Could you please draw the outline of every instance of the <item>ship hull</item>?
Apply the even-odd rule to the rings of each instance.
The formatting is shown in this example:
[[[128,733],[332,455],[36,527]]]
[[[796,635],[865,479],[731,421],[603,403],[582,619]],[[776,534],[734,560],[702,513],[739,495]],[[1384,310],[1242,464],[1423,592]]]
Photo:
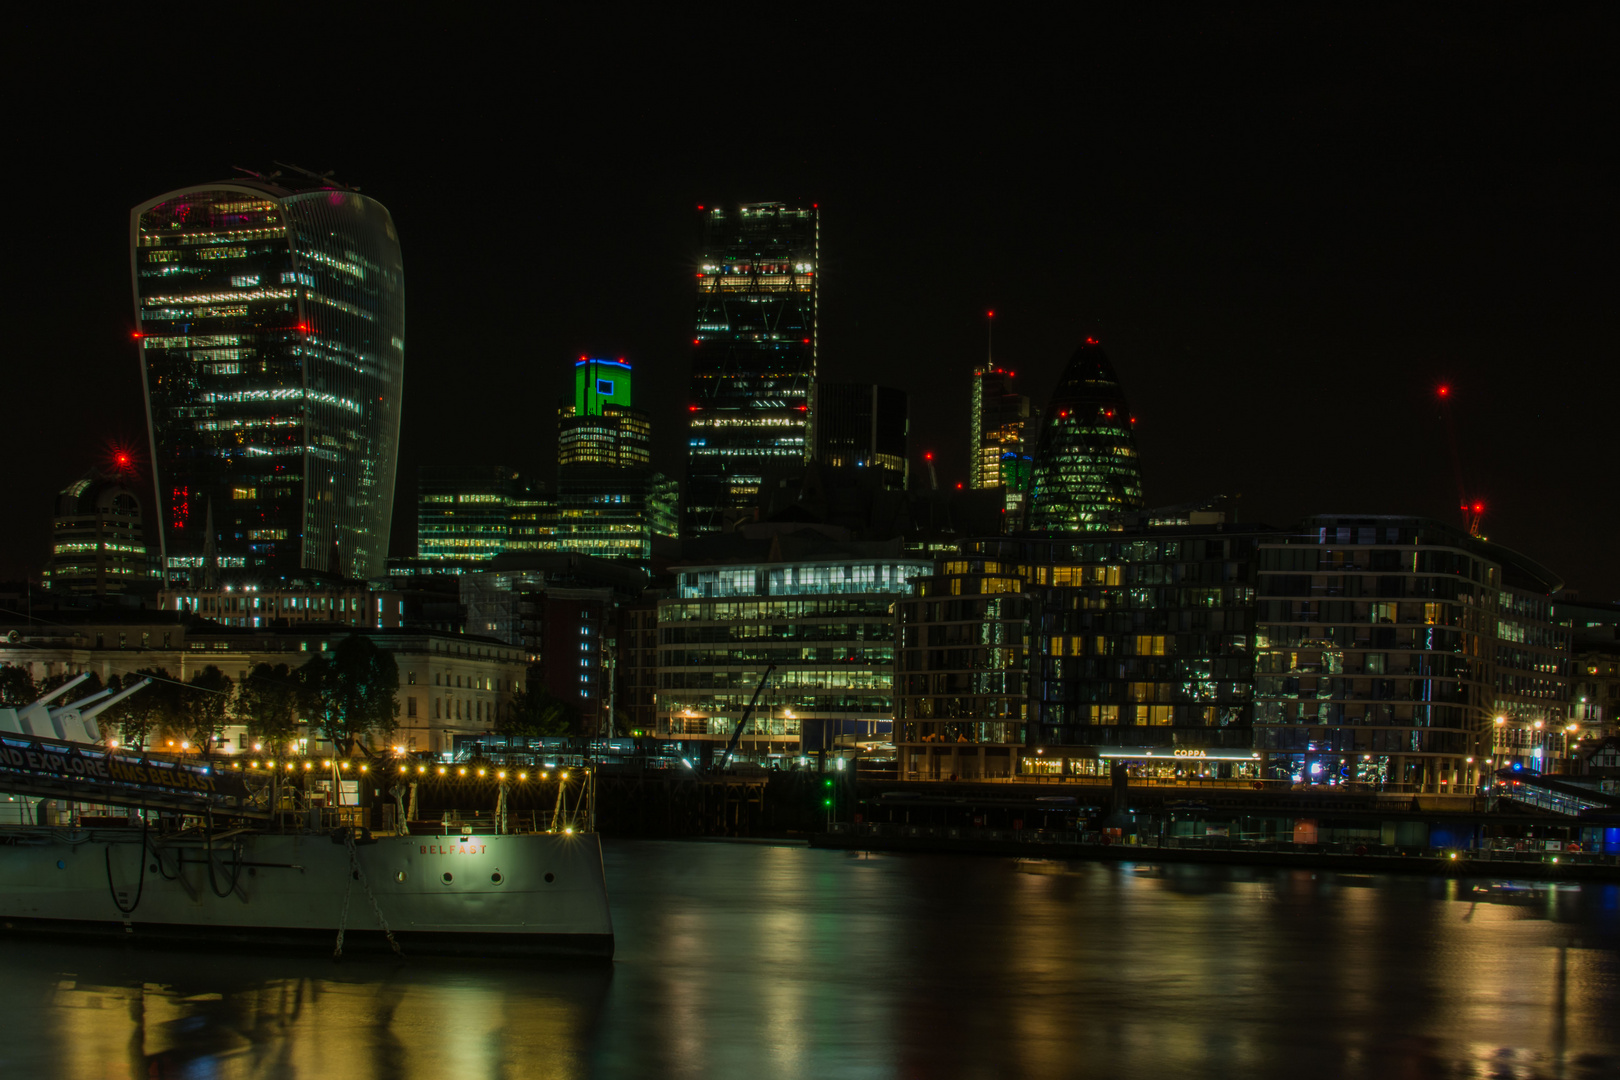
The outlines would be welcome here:
[[[599,842],[595,835],[421,836],[383,837],[354,847],[325,835],[240,834],[208,845],[200,839],[142,839],[139,830],[104,830],[10,836],[0,842],[0,931],[83,936],[177,947],[226,946],[331,951],[342,927],[345,954],[390,950],[382,921],[407,955],[612,957],[613,935]]]

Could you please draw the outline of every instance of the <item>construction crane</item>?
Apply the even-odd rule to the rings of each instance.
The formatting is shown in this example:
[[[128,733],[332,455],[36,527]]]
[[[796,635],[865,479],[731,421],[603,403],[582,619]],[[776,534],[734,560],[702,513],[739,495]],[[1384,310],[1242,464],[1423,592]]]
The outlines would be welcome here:
[[[737,723],[715,772],[723,773],[737,747],[762,692],[775,668],[775,664],[768,664],[758,684],[751,700]]]
[[[1479,537],[1485,503],[1476,495],[1471,497],[1467,490],[1451,407],[1453,391],[1449,384],[1441,384],[1435,392],[1440,404],[1446,431],[1449,449],[1464,527],[1470,536]]]

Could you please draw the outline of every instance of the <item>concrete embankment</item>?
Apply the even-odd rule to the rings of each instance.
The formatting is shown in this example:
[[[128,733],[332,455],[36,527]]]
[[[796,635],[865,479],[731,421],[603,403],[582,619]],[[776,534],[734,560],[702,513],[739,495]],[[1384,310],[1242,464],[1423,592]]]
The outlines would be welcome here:
[[[972,836],[854,834],[821,832],[809,836],[812,847],[861,851],[986,855],[1006,858],[1121,862],[1168,862],[1338,871],[1349,873],[1395,873],[1526,880],[1620,882],[1620,861],[1603,856],[1530,856],[1526,858],[1491,858],[1475,852],[1410,855],[1301,850],[1193,847],[1123,844],[1032,842],[1000,837]]]

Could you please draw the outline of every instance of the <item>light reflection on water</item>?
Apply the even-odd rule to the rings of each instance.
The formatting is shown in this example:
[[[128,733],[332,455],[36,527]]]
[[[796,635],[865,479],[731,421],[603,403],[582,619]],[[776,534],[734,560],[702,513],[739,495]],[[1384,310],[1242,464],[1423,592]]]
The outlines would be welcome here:
[[[1179,866],[1032,863],[938,857],[864,857],[776,845],[620,841],[606,844],[619,954],[613,965],[384,961],[167,953],[0,938],[0,1077],[118,1078],[605,1076],[755,1077],[1364,1076],[1620,1076],[1620,886],[1514,886],[1444,880]]]

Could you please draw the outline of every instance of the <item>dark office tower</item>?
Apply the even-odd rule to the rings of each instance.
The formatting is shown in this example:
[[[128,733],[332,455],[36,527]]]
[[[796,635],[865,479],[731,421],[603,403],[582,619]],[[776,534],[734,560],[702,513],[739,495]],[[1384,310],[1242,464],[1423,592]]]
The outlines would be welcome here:
[[[393,507],[404,349],[404,293],[400,248],[390,215],[380,202],[322,180],[297,190],[261,177],[199,185],[167,193],[133,208],[131,223],[133,281],[165,579],[194,583],[222,568],[286,574],[312,569],[357,578],[382,575]]]
[[[504,466],[422,466],[418,468],[417,555],[420,560],[472,561],[492,559],[508,549],[512,511],[528,492],[518,472]]]
[[[1047,532],[1093,531],[1107,529],[1109,514],[1143,508],[1140,473],[1129,408],[1111,364],[1095,338],[1087,338],[1071,359],[1049,401],[1034,455],[1027,523],[1029,530]]]
[[[613,468],[643,468],[650,465],[650,419],[645,412],[631,407],[632,393],[631,366],[622,360],[614,361],[581,357],[575,364],[575,398],[560,410],[559,423],[558,463],[560,467],[585,466],[603,466]]]
[[[819,235],[817,209],[762,203],[702,209],[703,245],[696,272],[697,306],[693,348],[685,533],[711,532],[756,504],[762,476],[768,467],[804,459],[813,445],[811,407],[816,368]]]
[[[907,455],[908,416],[907,395],[901,390],[862,383],[831,383],[817,381],[814,395],[815,435],[814,457],[828,465],[865,467],[879,470],[885,487],[904,491],[907,485],[908,468]]]
[[[132,583],[148,578],[148,558],[139,499],[121,476],[92,473],[61,491],[53,520],[52,553],[45,575],[45,586],[53,592],[101,596],[122,594]]]

